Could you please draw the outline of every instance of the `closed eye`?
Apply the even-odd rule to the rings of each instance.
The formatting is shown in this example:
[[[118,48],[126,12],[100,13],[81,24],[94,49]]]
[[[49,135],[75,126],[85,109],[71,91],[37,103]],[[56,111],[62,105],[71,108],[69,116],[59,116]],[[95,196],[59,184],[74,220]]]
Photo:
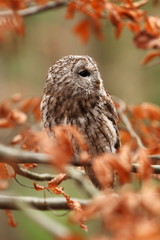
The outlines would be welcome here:
[[[91,75],[89,71],[88,70],[84,70],[78,73],[81,77],[89,77]]]

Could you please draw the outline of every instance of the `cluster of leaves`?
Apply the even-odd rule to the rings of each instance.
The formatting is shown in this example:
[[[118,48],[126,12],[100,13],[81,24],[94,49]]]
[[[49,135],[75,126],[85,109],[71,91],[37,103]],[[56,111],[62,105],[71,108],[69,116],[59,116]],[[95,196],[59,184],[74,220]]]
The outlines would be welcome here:
[[[102,19],[109,20],[115,28],[115,37],[119,38],[124,27],[133,33],[134,37],[133,39],[135,44],[138,48],[145,49],[156,49],[157,51],[150,53],[146,57],[141,64],[147,64],[152,58],[160,56],[159,48],[160,48],[159,42],[160,38],[160,19],[157,17],[149,16],[145,10],[141,9],[143,5],[147,4],[148,0],[141,0],[136,2],[131,0],[111,1],[104,1],[106,0],[96,1],[97,0],[91,1],[80,0],[78,1],[72,1],[69,3],[67,18],[73,18],[73,16],[76,11],[82,12],[87,18],[83,20],[76,26],[75,31],[81,37],[84,42],[88,41],[91,27],[93,28],[98,38],[102,39]]]
[[[85,218],[89,219],[97,217],[103,222],[103,229],[104,233],[98,235],[91,238],[91,240],[97,239],[108,240],[121,240],[125,239],[130,240],[143,240],[147,239],[152,240],[158,240],[160,235],[160,221],[159,217],[160,213],[160,196],[159,189],[154,188],[154,186],[146,183],[141,189],[138,193],[133,191],[129,186],[121,187],[120,191],[117,194],[108,192],[106,191],[101,194],[93,199],[90,204],[85,207],[81,213],[77,213],[73,216],[75,221],[79,221]],[[108,232],[111,237],[107,236],[106,232]]]
[[[114,1],[110,0],[93,0],[89,1],[83,0],[70,1],[62,1],[63,5],[67,5],[67,9],[66,18],[71,19],[73,18],[75,13],[78,12],[82,13],[84,17],[75,27],[75,33],[79,35],[83,42],[87,42],[89,39],[91,30],[93,30],[99,39],[103,39],[103,34],[102,23],[104,20],[109,21],[115,28],[115,37],[119,38],[124,27],[133,33],[133,41],[138,48],[151,50],[156,49],[155,51],[149,53],[145,58],[141,64],[146,64],[154,58],[160,56],[160,19],[154,16],[150,16],[142,7],[148,3],[148,0],[141,0],[137,1],[129,0]],[[34,13],[38,13],[40,5],[46,11],[45,5],[49,4],[53,2],[54,3],[53,8],[56,8],[56,2],[59,3],[59,1],[37,0],[20,0],[22,1],[14,0],[7,0],[9,1],[0,0],[0,7],[1,10],[0,15],[0,40],[4,39],[4,37],[8,31],[13,31],[20,35],[24,35],[24,27],[23,16],[27,16],[33,13],[29,11],[30,7],[37,6],[37,12],[35,9]],[[28,13],[23,12],[24,9],[28,9]],[[7,12],[8,10],[12,10],[12,12]]]
[[[84,220],[88,220],[94,218],[99,219],[102,223],[103,233],[96,236],[91,237],[91,239],[116,240],[120,239],[135,240],[158,240],[160,233],[160,190],[158,184],[156,185],[151,178],[153,177],[151,164],[158,164],[158,160],[153,161],[147,157],[153,155],[159,156],[160,150],[159,140],[160,136],[159,126],[160,110],[158,106],[152,104],[146,103],[139,105],[125,105],[122,111],[122,101],[117,100],[116,105],[120,117],[119,126],[122,145],[120,151],[116,154],[104,154],[92,159],[92,165],[97,176],[102,186],[105,190],[101,192],[95,197],[92,198],[86,206],[82,207],[77,201],[73,201],[59,184],[63,184],[63,181],[68,179],[68,175],[67,166],[72,164],[73,152],[72,141],[75,140],[80,148],[80,165],[90,164],[91,159],[88,152],[87,145],[82,135],[72,126],[59,126],[55,128],[56,141],[47,137],[42,131],[37,131],[40,119],[40,114],[39,110],[40,98],[24,98],[19,94],[14,94],[11,98],[0,104],[0,125],[1,129],[5,129],[16,130],[8,141],[14,147],[36,152],[45,152],[51,155],[50,165],[59,171],[63,172],[53,179],[49,181],[46,186],[41,186],[34,182],[33,184],[36,191],[42,191],[46,189],[53,194],[64,196],[69,207],[73,212],[72,217],[72,221],[77,222],[83,229],[87,230]],[[14,164],[9,168],[7,163],[0,163],[0,169],[1,190],[8,186],[3,183],[9,178],[13,178],[17,173]],[[6,211],[9,224],[15,227],[15,222],[10,211]],[[139,163],[138,173],[132,173],[133,163]],[[142,147],[133,135],[133,131],[138,136],[145,148]],[[26,168],[36,167],[38,165],[26,164],[20,166]],[[116,184],[115,189],[110,190],[110,186],[115,184],[115,172],[116,174]],[[67,238],[76,240],[79,236]],[[138,188],[135,186],[141,182]],[[125,121],[123,115],[126,116]],[[10,117],[13,115],[17,117]]]

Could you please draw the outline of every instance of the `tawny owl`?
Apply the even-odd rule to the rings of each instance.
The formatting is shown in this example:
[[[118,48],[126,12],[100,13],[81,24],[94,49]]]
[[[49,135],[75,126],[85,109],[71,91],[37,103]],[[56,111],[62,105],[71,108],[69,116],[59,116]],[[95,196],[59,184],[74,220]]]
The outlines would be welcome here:
[[[94,60],[88,56],[69,55],[64,57],[56,62],[54,65],[49,68],[44,90],[44,94],[41,105],[42,119],[45,128],[52,130],[55,125],[60,125],[67,124],[76,126],[85,138],[88,145],[90,154],[95,156],[105,152],[115,152],[119,146],[119,136],[117,128],[117,115],[116,110],[110,95],[105,91],[98,67]],[[91,166],[86,166],[85,171],[95,186],[101,188],[100,184]]]

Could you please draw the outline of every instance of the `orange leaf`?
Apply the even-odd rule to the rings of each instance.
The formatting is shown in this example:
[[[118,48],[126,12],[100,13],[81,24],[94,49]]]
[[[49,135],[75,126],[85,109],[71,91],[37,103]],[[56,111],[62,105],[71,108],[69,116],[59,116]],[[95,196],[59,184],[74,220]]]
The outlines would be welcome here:
[[[88,20],[83,20],[79,23],[78,23],[74,29],[74,32],[78,35],[79,35],[83,43],[86,43],[89,39],[90,23],[90,21]]]
[[[147,151],[143,149],[141,149],[140,151],[139,149],[138,156],[138,157],[140,165],[139,170],[138,172],[140,173],[140,177],[145,180],[146,179],[149,177],[152,172],[151,164],[150,160],[149,160],[147,155]]]
[[[38,191],[44,190],[46,188],[43,186],[41,186],[36,183],[33,183],[35,190]]]
[[[20,134],[19,134],[15,136],[14,137],[11,142],[11,144],[16,144],[20,143],[23,139],[22,135]]]
[[[0,163],[0,179],[7,179],[9,177],[8,172],[6,166],[6,164],[2,163]]]
[[[34,116],[36,120],[40,120],[41,116],[40,111],[40,106],[41,98],[32,97],[32,98],[25,99],[22,103],[21,105],[21,109],[22,111],[27,113],[28,112],[33,113]]]
[[[70,133],[72,134],[76,141],[82,151],[87,151],[88,149],[88,147],[85,139],[82,134],[78,131],[76,127],[72,126],[70,126],[68,125],[65,129]]]
[[[115,34],[116,38],[119,38],[124,26],[124,23],[123,22],[119,22],[116,28]]]
[[[66,14],[66,18],[70,19],[73,18],[76,8],[76,3],[74,1],[70,1],[68,4],[67,13]]]
[[[68,177],[68,175],[66,174],[59,174],[59,175],[55,177],[55,178],[48,182],[48,188],[51,189],[57,187],[62,181],[67,179]]]
[[[23,166],[23,167],[27,169],[31,169],[37,167],[39,165],[35,163],[26,163],[21,165]]]
[[[13,215],[11,211],[9,210],[5,210],[6,215],[8,220],[8,224],[12,227],[16,227],[16,223]]]
[[[12,125],[14,124],[10,122],[9,119],[3,118],[1,118],[0,121],[0,128],[6,128],[14,126]]]
[[[158,51],[156,52],[149,53],[147,56],[146,54],[146,56],[141,63],[143,65],[147,64],[153,59],[157,57],[160,57],[160,52]]]
[[[2,118],[6,118],[10,112],[11,111],[11,107],[9,102],[7,101],[3,101],[2,103],[1,101],[0,108],[0,117]]]
[[[25,123],[27,119],[27,115],[24,113],[16,109],[13,109],[10,113],[8,117],[10,121],[16,123],[17,124],[21,124]]]

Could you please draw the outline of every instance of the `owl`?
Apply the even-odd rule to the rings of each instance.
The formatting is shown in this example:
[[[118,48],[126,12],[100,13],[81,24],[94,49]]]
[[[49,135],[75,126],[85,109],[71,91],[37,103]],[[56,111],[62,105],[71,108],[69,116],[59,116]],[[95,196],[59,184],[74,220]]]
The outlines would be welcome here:
[[[74,125],[84,137],[88,146],[90,155],[94,157],[106,152],[115,153],[120,144],[119,136],[117,126],[117,113],[114,104],[110,95],[104,88],[102,79],[96,63],[91,57],[87,56],[70,55],[64,57],[59,60],[52,66],[49,69],[46,81],[45,80],[44,95],[41,104],[42,121],[45,128],[52,132],[54,127],[58,125]],[[101,189],[101,186],[95,173],[92,166],[85,166],[85,170],[91,181],[97,188]],[[78,153],[75,146],[75,150],[74,155],[77,160]]]

